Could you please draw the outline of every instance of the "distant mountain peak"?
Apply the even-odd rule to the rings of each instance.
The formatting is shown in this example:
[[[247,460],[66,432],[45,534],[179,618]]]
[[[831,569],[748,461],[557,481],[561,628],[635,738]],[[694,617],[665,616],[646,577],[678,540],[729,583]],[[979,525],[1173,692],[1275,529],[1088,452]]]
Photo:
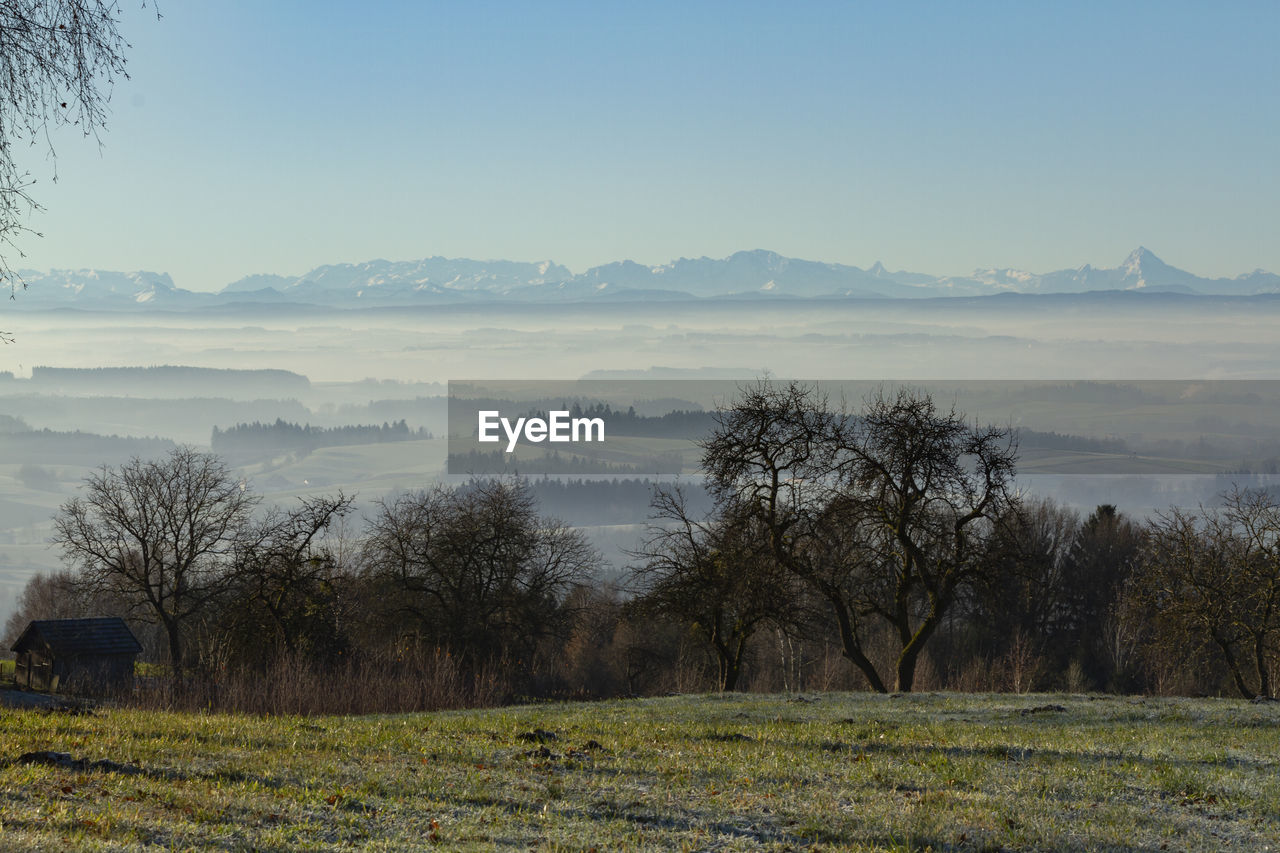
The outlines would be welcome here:
[[[1121,268],[1128,270],[1137,270],[1154,265],[1161,267],[1168,267],[1163,261],[1147,248],[1143,246],[1139,246],[1128,255],[1123,263]]]
[[[1127,289],[1142,289],[1150,287],[1183,291],[1189,289],[1194,293],[1195,283],[1202,280],[1191,274],[1168,265],[1144,246],[1140,246],[1129,254],[1120,268]]]
[[[891,272],[878,259],[870,268],[793,258],[765,249],[744,250],[723,258],[685,257],[655,266],[622,259],[575,274],[550,260],[531,262],[435,257],[404,261],[369,260],[320,266],[299,276],[252,275],[226,286],[220,293],[194,293],[177,287],[166,273],[91,270],[21,271],[30,288],[18,296],[17,306],[37,308],[64,305],[117,310],[180,309],[214,305],[305,305],[336,308],[383,307],[509,301],[531,303],[609,299],[615,302],[731,298],[913,298],[937,296],[979,297],[1002,293],[1067,294],[1122,290],[1209,295],[1280,294],[1280,276],[1259,269],[1230,278],[1203,278],[1168,265],[1143,245],[1137,248],[1116,268],[1098,268],[1089,264],[1045,273],[996,266],[976,270],[967,276],[939,276],[902,270]]]

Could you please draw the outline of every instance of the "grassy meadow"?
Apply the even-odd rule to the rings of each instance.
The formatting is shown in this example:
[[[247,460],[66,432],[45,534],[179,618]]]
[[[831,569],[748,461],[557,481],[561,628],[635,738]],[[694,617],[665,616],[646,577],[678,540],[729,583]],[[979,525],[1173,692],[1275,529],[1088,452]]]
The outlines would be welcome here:
[[[800,697],[692,696],[393,716],[272,718],[110,710],[81,713],[0,711],[4,750],[0,781],[0,848],[7,850],[219,849],[230,850],[917,850],[1278,849],[1280,838],[1280,704],[1235,701],[1037,695],[1021,696],[824,694]],[[70,763],[32,763],[19,757],[36,749],[70,754]]]

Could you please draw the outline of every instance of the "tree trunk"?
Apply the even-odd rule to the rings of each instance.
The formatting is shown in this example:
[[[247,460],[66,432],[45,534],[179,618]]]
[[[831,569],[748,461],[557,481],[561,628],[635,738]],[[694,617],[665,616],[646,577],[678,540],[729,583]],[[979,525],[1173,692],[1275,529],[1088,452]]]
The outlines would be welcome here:
[[[1249,700],[1256,698],[1257,694],[1250,689],[1244,680],[1237,660],[1228,643],[1218,637],[1215,632],[1213,638],[1222,650],[1236,686],[1242,697]]]
[[[843,654],[848,659],[863,672],[873,690],[880,693],[888,692],[881,678],[872,663],[863,652],[855,632],[848,612],[843,603],[835,599],[830,600],[836,615],[842,642]]]
[[[737,663],[731,659],[730,655],[726,654],[721,656],[720,660],[719,675],[719,686],[721,692],[730,692],[736,689],[736,686],[739,675],[739,669]]]
[[[721,692],[730,692],[735,690],[740,677],[742,660],[744,656],[747,637],[740,634],[732,644],[721,641],[718,636],[713,636],[712,641],[717,654],[718,672],[718,687]]]
[[[908,693],[912,691],[916,665],[918,661],[920,646],[909,644],[901,653],[897,662],[895,685],[895,692]]]
[[[167,634],[169,649],[171,672],[174,687],[180,691],[183,685],[182,646],[180,631],[180,623],[171,617],[165,616],[163,622]]]
[[[1265,697],[1272,697],[1271,679],[1267,660],[1266,635],[1265,631],[1257,631],[1255,635],[1255,649],[1256,667],[1259,680],[1259,695]]]
[[[934,632],[940,622],[939,609],[935,607],[902,649],[897,662],[895,688],[895,692],[911,692],[919,656],[928,640]]]

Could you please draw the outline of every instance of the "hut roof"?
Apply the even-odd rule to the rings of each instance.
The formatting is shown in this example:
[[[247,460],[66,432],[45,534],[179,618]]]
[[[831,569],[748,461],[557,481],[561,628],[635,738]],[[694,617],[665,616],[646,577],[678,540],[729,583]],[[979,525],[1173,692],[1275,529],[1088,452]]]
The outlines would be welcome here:
[[[42,645],[55,655],[62,656],[136,654],[142,650],[141,645],[122,619],[118,617],[95,617],[76,619],[36,620],[29,623],[11,649],[18,653]]]

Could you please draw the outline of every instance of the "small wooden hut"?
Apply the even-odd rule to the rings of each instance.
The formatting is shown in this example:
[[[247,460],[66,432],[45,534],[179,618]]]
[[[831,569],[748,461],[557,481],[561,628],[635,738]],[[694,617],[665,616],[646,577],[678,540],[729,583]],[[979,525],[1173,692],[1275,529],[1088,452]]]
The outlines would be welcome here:
[[[16,655],[15,684],[33,690],[55,692],[100,692],[132,688],[135,657],[141,650],[141,645],[123,620],[119,616],[31,621],[12,648]]]

